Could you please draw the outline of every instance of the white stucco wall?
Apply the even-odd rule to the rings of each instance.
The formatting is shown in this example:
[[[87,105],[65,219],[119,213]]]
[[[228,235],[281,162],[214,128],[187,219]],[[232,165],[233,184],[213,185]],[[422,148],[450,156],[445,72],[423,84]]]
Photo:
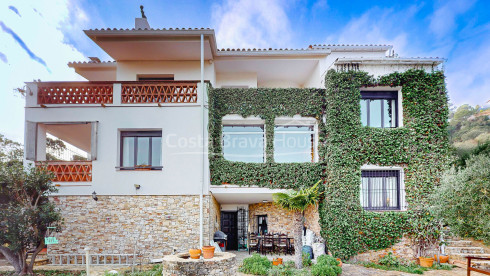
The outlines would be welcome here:
[[[218,73],[216,76],[216,87],[240,87],[257,88],[257,72],[244,72],[242,73]]]
[[[117,65],[117,71],[116,76],[118,81],[137,81],[137,75],[166,74],[173,74],[175,80],[200,80],[200,61],[119,61]],[[216,80],[214,67],[214,63],[205,60],[204,69],[204,79],[210,81],[214,87]]]

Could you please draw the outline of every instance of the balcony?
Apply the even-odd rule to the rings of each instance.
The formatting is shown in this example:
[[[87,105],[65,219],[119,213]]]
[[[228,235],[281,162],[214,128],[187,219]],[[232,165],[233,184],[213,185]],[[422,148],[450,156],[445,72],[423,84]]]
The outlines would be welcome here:
[[[36,166],[46,166],[47,170],[52,172],[54,175],[53,181],[58,182],[92,182],[92,161],[45,161],[43,162],[36,162]]]
[[[198,81],[125,81],[121,82],[34,82],[28,84],[27,107],[39,106],[43,107],[65,105],[100,105],[104,106],[109,105],[136,104],[156,104],[159,106],[162,104],[198,104],[198,93],[200,85]]]

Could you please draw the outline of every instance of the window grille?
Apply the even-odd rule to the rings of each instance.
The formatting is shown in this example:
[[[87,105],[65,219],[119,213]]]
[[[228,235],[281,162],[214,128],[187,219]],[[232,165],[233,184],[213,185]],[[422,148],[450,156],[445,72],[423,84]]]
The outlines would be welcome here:
[[[361,206],[366,210],[401,210],[403,206],[402,205],[403,198],[402,197],[402,192],[400,180],[400,170],[363,170],[360,187],[360,196]]]

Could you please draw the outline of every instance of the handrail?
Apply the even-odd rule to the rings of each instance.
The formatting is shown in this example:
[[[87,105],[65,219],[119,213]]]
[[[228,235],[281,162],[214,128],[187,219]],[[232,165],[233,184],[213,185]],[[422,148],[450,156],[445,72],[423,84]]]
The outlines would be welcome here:
[[[490,260],[490,257],[481,257],[465,256],[467,257],[464,257],[468,259],[467,266],[467,276],[470,276],[472,271],[478,272],[486,275],[490,275],[490,271],[477,268],[471,267],[471,261],[472,259],[483,260]]]
[[[92,182],[92,161],[38,161],[35,166],[46,166],[46,169],[54,173],[53,181],[62,182]]]

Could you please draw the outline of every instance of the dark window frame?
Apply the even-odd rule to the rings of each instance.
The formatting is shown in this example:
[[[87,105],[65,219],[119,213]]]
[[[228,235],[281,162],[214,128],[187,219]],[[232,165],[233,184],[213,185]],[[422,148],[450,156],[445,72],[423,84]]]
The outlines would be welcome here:
[[[138,143],[137,141],[139,137],[144,138],[149,138],[149,151],[148,156],[149,166],[144,167],[149,168],[152,170],[162,170],[163,166],[162,165],[154,166],[151,164],[153,151],[152,150],[153,145],[152,140],[153,137],[157,137],[162,138],[162,131],[121,131],[120,136],[120,163],[118,168],[121,170],[134,170],[138,169],[137,163]],[[124,145],[123,141],[125,137],[132,137],[136,138],[134,141],[133,158],[134,158],[133,162],[134,166],[132,167],[124,167],[123,164],[124,155],[124,151],[123,147]]]
[[[368,198],[367,206],[362,206],[364,210],[373,211],[384,211],[401,210],[401,187],[400,178],[401,174],[400,170],[361,170],[361,187],[360,185],[361,192],[361,198],[365,193],[362,189],[362,178],[368,178],[368,183],[367,200]],[[382,184],[382,188],[383,206],[372,206],[372,190],[372,184],[369,178],[374,177],[383,178]],[[386,200],[388,192],[386,188],[386,177],[396,177],[396,188],[397,206],[394,207],[386,206]],[[366,202],[363,203],[366,205]]]
[[[378,128],[399,128],[399,111],[398,104],[399,106],[398,100],[399,102],[398,95],[398,91],[361,91],[361,100],[395,100],[394,109],[395,107],[395,126],[387,127],[384,126],[384,121],[385,117],[384,112],[384,101],[381,102],[381,127],[375,127]],[[370,101],[367,101],[366,109],[367,115],[367,127],[374,127],[370,125]]]

